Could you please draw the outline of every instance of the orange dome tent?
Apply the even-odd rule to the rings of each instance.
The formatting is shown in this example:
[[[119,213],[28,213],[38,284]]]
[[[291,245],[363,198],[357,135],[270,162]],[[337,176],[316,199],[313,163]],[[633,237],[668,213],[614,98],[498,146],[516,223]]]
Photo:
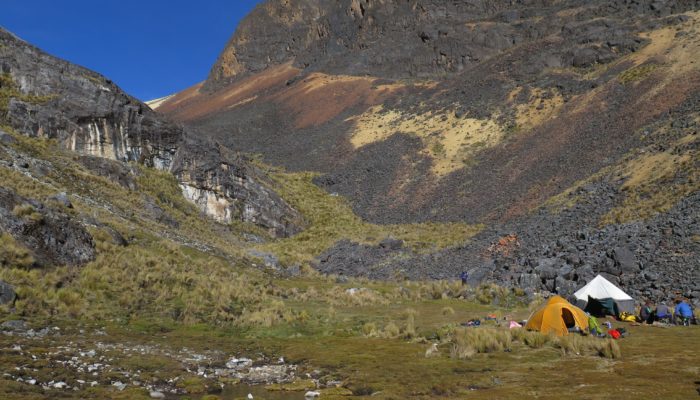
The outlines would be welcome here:
[[[573,305],[560,296],[554,296],[547,301],[542,307],[533,313],[526,324],[525,328],[529,330],[535,330],[545,334],[552,333],[559,336],[563,336],[568,334],[568,329],[576,326],[583,330],[588,330],[588,316],[579,308]]]

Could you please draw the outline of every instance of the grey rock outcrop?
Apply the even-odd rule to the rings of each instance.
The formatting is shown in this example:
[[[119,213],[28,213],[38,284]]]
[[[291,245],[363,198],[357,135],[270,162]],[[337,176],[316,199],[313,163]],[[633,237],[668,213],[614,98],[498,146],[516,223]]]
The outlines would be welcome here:
[[[20,133],[28,136],[56,139],[63,147],[84,155],[77,160],[90,170],[132,190],[136,190],[135,169],[122,162],[138,162],[147,166],[170,171],[180,178],[184,196],[196,204],[209,216],[222,223],[230,223],[236,219],[257,224],[269,230],[272,235],[287,236],[299,231],[302,223],[300,215],[274,192],[264,174],[241,157],[222,158],[222,152],[231,152],[214,143],[199,139],[181,126],[171,122],[151,110],[147,105],[125,93],[111,81],[96,73],[51,56],[0,28],[0,72],[5,91],[9,98],[6,108],[0,108],[0,122],[7,124]],[[173,220],[152,207],[151,212],[162,222],[172,225]]]
[[[648,220],[594,227],[593,222],[606,210],[596,203],[585,203],[571,211],[551,213],[544,209],[522,220],[482,232],[465,245],[425,255],[342,241],[317,258],[316,265],[322,272],[382,279],[392,279],[398,276],[416,279],[458,279],[460,271],[469,270],[470,281],[477,283],[488,281],[511,287],[519,287],[530,293],[545,291],[568,296],[599,274],[619,286],[637,300],[668,301],[674,296],[681,295],[700,303],[700,283],[700,245],[694,232],[700,232],[700,192],[696,192],[681,201],[667,212],[659,214]],[[504,232],[518,232],[521,245],[508,255],[491,254],[484,249],[497,242]],[[595,199],[611,189],[602,184],[595,184],[587,189]]]
[[[16,294],[13,287],[9,284],[3,281],[0,281],[0,305],[13,304],[16,298]]]
[[[532,62],[532,68],[573,66],[586,67],[596,63],[607,63],[624,54],[637,49],[641,45],[630,33],[627,23],[617,24],[629,15],[665,16],[689,8],[691,1],[667,1],[663,7],[654,8],[652,0],[632,1],[602,1],[585,5],[575,1],[554,2],[543,0],[514,2],[509,0],[446,1],[442,0],[417,1],[323,0],[268,0],[259,5],[240,24],[212,69],[205,88],[217,88],[239,75],[263,70],[271,66],[290,63],[298,67],[341,74],[368,75],[389,78],[428,77],[464,71],[496,54],[526,43],[561,34],[570,41],[568,45],[539,54]],[[607,18],[613,15],[618,18],[615,24]]]
[[[104,177],[117,184],[132,191],[137,189],[136,179],[138,171],[133,167],[117,161],[104,158],[91,156],[80,156],[75,160],[78,162],[91,172]]]
[[[74,221],[69,215],[36,201],[19,196],[9,189],[0,187],[0,232],[9,234],[20,244],[27,248],[35,259],[37,266],[56,265],[81,265],[94,259],[95,255],[94,243],[91,236],[82,225]]]
[[[49,55],[0,28],[0,73],[6,77],[5,85],[13,85],[20,95],[10,98],[6,110],[0,110],[0,118],[21,133],[30,136],[56,139],[65,147],[80,153],[123,161],[139,161],[147,165],[167,170],[183,132],[182,128],[159,117],[144,104],[120,90],[113,82],[96,73]]]
[[[212,142],[188,139],[176,154],[172,171],[179,181],[185,197],[194,203],[205,213],[219,222],[228,224],[236,220],[253,223],[266,229],[274,236],[289,236],[299,232],[304,223],[301,215],[276,194],[272,188],[273,184],[263,172],[241,156],[224,147]]]

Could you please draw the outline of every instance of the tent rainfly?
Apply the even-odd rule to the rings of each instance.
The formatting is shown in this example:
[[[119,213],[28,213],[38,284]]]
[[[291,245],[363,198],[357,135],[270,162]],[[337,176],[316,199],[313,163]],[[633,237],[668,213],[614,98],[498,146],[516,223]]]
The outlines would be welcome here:
[[[524,329],[538,331],[545,334],[551,333],[560,336],[568,335],[570,328],[578,327],[582,331],[588,330],[588,316],[579,308],[573,305],[560,296],[554,296],[531,315]]]
[[[577,300],[576,304],[580,306],[589,302],[589,298],[597,300],[603,300],[612,299],[620,312],[634,313],[635,306],[634,299],[622,290],[599,274],[586,285],[574,293],[574,296]]]

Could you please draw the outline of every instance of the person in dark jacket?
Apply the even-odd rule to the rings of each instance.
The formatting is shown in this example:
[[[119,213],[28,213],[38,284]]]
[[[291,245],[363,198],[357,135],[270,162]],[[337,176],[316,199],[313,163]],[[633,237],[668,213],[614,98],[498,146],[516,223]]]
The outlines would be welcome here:
[[[461,281],[463,286],[467,284],[468,277],[468,273],[465,271],[463,271],[460,275]]]
[[[653,323],[653,310],[652,306],[650,302],[646,302],[645,304],[641,306],[640,313],[640,322],[649,324]]]

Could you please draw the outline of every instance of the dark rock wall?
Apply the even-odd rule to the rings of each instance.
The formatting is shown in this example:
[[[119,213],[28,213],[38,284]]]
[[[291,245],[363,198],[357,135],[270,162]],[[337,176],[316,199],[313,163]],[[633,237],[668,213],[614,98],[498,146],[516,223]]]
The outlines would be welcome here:
[[[183,132],[182,128],[159,117],[144,104],[120,90],[115,84],[100,75],[86,69],[53,57],[17,38],[9,32],[0,29],[0,73],[11,78],[22,97],[14,97],[9,100],[5,115],[0,115],[0,119],[20,132],[30,136],[56,139],[65,147],[80,153],[123,161],[139,161],[147,165],[163,169],[168,168]]]
[[[544,0],[522,1],[500,0],[453,1],[433,0],[386,1],[378,0],[268,0],[256,8],[240,25],[226,46],[210,73],[206,88],[216,88],[240,74],[260,71],[271,66],[291,62],[299,67],[353,75],[370,75],[390,78],[431,77],[463,71],[497,54],[524,43],[559,35],[573,39],[571,45],[542,55],[542,63],[552,68],[568,65],[588,66],[596,62],[608,62],[639,46],[621,21],[630,16],[661,16],[683,11],[698,4],[693,0],[668,1],[637,0],[613,1],[562,1]],[[616,21],[607,20],[614,15]]]
[[[76,222],[67,214],[55,208],[48,207],[39,202],[19,196],[10,189],[0,187],[0,233],[8,233],[17,241],[29,250],[36,261],[36,266],[57,265],[79,265],[93,260],[95,256],[95,250],[91,236],[80,223]]]

